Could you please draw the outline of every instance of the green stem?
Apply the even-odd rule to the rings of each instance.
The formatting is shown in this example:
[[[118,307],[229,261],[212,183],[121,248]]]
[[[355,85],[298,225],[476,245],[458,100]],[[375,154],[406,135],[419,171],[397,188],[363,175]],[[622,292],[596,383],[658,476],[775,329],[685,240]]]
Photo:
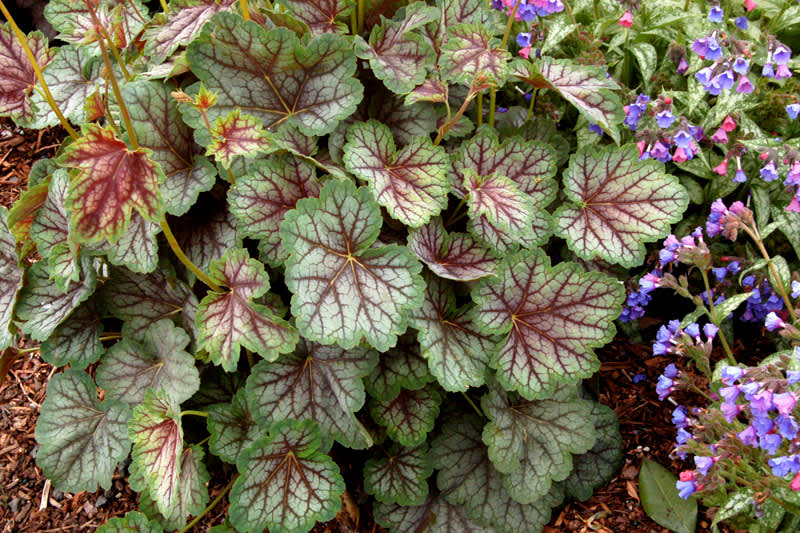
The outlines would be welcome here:
[[[490,92],[489,113],[489,118],[488,122],[491,127],[494,127],[495,123],[496,98],[496,88],[492,87]]]
[[[515,19],[518,7],[522,0],[517,0],[514,5],[509,17],[501,43],[500,49],[505,49],[511,29]],[[495,122],[496,94],[496,88],[492,86],[490,93],[489,125],[494,128]]]
[[[756,226],[754,225],[752,229],[743,224],[744,230],[751,238],[755,243],[759,250],[762,256],[766,261],[773,278],[776,288],[783,298],[785,305],[795,325],[798,319],[794,310],[793,305],[773,263],[764,245]]]
[[[231,184],[234,185],[236,185],[236,180],[230,169],[231,168],[225,167],[225,169]]]
[[[201,446],[210,440],[210,435],[208,436],[199,442],[194,445],[195,446]]]
[[[483,112],[483,94],[479,93],[477,97],[476,104],[477,109],[476,110],[476,121],[478,128],[482,125],[483,120],[482,116]]]
[[[466,203],[468,198],[469,194],[467,194],[461,199],[459,203],[456,207],[452,214],[445,223],[445,227],[448,227],[461,217],[457,216],[460,214],[460,211]]]
[[[160,224],[165,237],[174,253],[183,264],[199,279],[215,292],[220,293],[225,292],[219,285],[215,283],[198,267],[189,259],[180,247],[171,230],[165,217]]]
[[[189,415],[197,416],[206,418],[209,416],[207,412],[195,410],[185,410],[180,413],[181,417]]]
[[[100,341],[104,341],[117,340],[122,338],[122,335],[120,333],[108,332],[105,334],[98,338]]]
[[[577,22],[574,15],[570,5],[569,4],[568,0],[563,0],[563,4],[572,24],[577,24]],[[575,30],[576,36],[578,35],[577,31],[577,27]]]
[[[105,28],[101,23],[92,4],[89,0],[84,0],[84,2],[95,26],[97,28],[101,31],[101,39],[105,39],[111,49],[112,53],[120,67],[124,77],[125,77],[126,81],[130,81],[131,77],[122,59],[116,46]]]
[[[466,400],[469,404],[476,412],[481,418],[484,418],[484,414],[482,412],[479,408],[469,396],[466,392],[461,392],[462,395]]]
[[[357,16],[358,30],[360,34],[364,27],[365,21],[365,0],[357,0],[358,18]]]
[[[688,11],[689,9],[690,3],[691,5],[691,0],[685,0],[684,9],[684,11]]]
[[[700,269],[708,299],[710,310],[710,315],[713,323],[720,328],[718,334],[729,361],[734,365],[736,364],[736,360],[724,333],[721,327],[721,323],[725,317],[717,317],[714,301],[713,293],[710,287],[709,279],[706,270]]]
[[[25,35],[18,26],[2,0],[0,0],[0,10],[6,18],[10,25],[18,41],[23,48],[28,59],[41,86],[45,99],[58,118],[61,124],[71,137],[76,140],[81,136],[78,133],[70,124],[63,114],[55,101],[43,76],[41,69],[35,56],[29,46]]]
[[[166,0],[160,0],[160,3],[165,14],[168,14],[169,12],[168,4],[167,4]]]
[[[240,5],[242,12],[242,16],[244,20],[251,20],[248,7],[247,0],[240,0]]]
[[[98,41],[100,47],[102,56],[104,61],[115,98],[120,108],[120,110],[129,138],[132,150],[135,151],[139,149],[138,141],[126,106],[122,98],[118,83],[112,67],[109,55],[102,39]]]
[[[534,88],[532,92],[527,114],[525,121],[526,123],[532,118],[534,107],[536,97],[538,89],[539,88]]]
[[[459,119],[463,115],[472,99],[476,96],[476,93],[471,90],[460,107],[452,118],[440,128],[437,136],[434,141],[434,145],[438,145],[450,129]]]
[[[245,352],[249,367],[251,369],[256,365],[256,361],[254,357],[252,352],[249,349],[245,348]]]
[[[190,530],[221,501],[231,488],[236,479],[238,478],[239,474],[237,473],[210,504],[197,516],[188,523],[179,533],[186,533]]]
[[[18,349],[17,350],[18,355],[20,355],[32,353],[39,351],[40,351],[40,345],[38,346],[28,348]]]
[[[351,19],[350,23],[351,27],[351,32],[354,36],[359,34],[358,33],[357,8],[354,5],[351,11],[350,17]]]

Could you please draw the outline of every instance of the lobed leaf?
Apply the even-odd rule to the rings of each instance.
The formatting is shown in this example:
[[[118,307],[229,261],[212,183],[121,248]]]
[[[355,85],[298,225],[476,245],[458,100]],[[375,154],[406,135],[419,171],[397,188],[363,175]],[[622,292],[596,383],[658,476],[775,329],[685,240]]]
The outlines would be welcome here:
[[[394,441],[406,446],[416,446],[425,441],[428,432],[433,429],[443,397],[439,390],[433,386],[429,385],[417,390],[409,390],[403,389],[395,398],[388,400],[373,399],[370,403],[370,412],[374,420],[379,424],[385,426],[388,434]]]
[[[226,115],[217,117],[210,130],[211,142],[207,147],[206,155],[213,155],[225,168],[229,168],[234,158],[238,156],[249,158],[253,158],[273,150],[273,142],[268,132],[264,129],[259,120],[250,115],[242,113],[240,108],[235,108]]]
[[[513,234],[523,234],[530,231],[533,223],[534,204],[531,198],[519,190],[511,179],[495,173],[485,176],[480,176],[470,169],[466,169],[463,186],[467,193],[468,212],[471,218],[485,217],[490,224]]]
[[[136,511],[129,511],[122,517],[115,517],[110,519],[107,523],[102,525],[97,529],[97,533],[161,533],[165,530],[154,520],[150,520],[147,516],[140,512]]]
[[[508,63],[511,57],[508,51],[500,45],[499,39],[494,38],[486,26],[475,24],[460,23],[447,28],[447,38],[442,47],[442,51],[439,61],[443,81],[449,81],[469,86],[473,85],[474,81],[479,79],[494,86],[499,87],[504,84],[508,71]]]
[[[382,224],[379,208],[368,189],[355,187],[352,183],[330,181],[324,186],[318,198],[307,198],[299,201],[295,210],[288,212],[281,226],[282,244],[292,253],[286,264],[286,284],[292,292],[292,313],[301,332],[307,339],[329,344],[335,343],[346,349],[356,346],[362,339],[380,351],[385,351],[396,343],[398,335],[406,330],[408,310],[419,304],[424,283],[419,275],[421,266],[405,247],[394,245],[374,245]]]
[[[13,338],[10,327],[18,291],[22,286],[24,272],[19,266],[15,246],[15,240],[9,229],[7,222],[8,212],[5,207],[0,207],[0,349],[4,349],[11,345]]]
[[[373,397],[383,401],[389,401],[396,397],[402,389],[413,390],[418,390],[434,380],[433,376],[429,373],[425,360],[420,356],[418,345],[408,338],[403,338],[399,344],[380,355],[376,366],[371,373],[365,380],[366,390]]]
[[[123,403],[111,400],[98,401],[96,387],[90,376],[81,370],[67,369],[62,373],[54,375],[48,384],[46,399],[42,405],[35,431],[36,439],[39,445],[36,460],[44,475],[62,491],[79,492],[84,490],[95,491],[98,484],[105,489],[111,488],[112,476],[119,462],[127,457],[131,444],[127,434],[127,424],[131,410]]]
[[[268,528],[271,533],[281,533],[307,531],[311,529],[316,521],[324,521],[332,519],[340,508],[340,498],[345,489],[344,482],[335,463],[321,449],[321,439],[318,430],[311,421],[300,423],[293,421],[284,421],[274,426],[268,436],[261,438],[245,451],[237,465],[241,475],[234,484],[230,494],[229,517],[234,526],[241,532],[256,533]]]
[[[428,445],[424,443],[414,448],[405,448],[394,446],[388,453],[386,458],[368,460],[364,466],[364,490],[375,497],[378,501],[388,504],[413,505],[422,505],[428,494],[428,486],[427,479],[433,473],[433,469],[427,457]]]
[[[480,278],[494,275],[497,267],[497,259],[491,251],[479,245],[467,234],[456,233],[448,234],[445,229],[441,219],[437,218],[432,220],[427,224],[409,233],[408,245],[412,252],[424,262],[437,276],[458,281],[473,281]]]
[[[344,162],[348,171],[367,181],[378,203],[386,207],[391,216],[413,227],[422,225],[446,207],[449,187],[447,180],[447,157],[443,148],[433,145],[429,138],[415,138],[400,151],[396,151],[391,131],[387,126],[375,120],[364,123],[356,123],[347,130],[347,144],[344,148]]]
[[[342,0],[286,0],[286,6],[290,13],[307,25],[313,34],[334,33],[347,33],[347,26],[341,22],[336,20],[349,15],[354,6]]]
[[[599,258],[628,267],[637,266],[643,262],[646,252],[644,243],[665,236],[669,231],[671,223],[680,221],[689,201],[688,194],[675,178],[663,173],[663,166],[653,161],[639,161],[638,152],[634,145],[619,149],[605,149],[598,151],[588,148],[581,149],[572,156],[570,165],[564,174],[565,192],[570,202],[561,206],[554,214],[557,234],[566,239],[571,249],[583,259]]]
[[[148,21],[141,15],[148,13],[147,7],[138,0],[112,0],[105,2],[98,2],[93,7],[101,26],[107,29],[112,36],[117,47],[121,48],[134,41]],[[51,0],[45,7],[45,16],[47,20],[59,34],[58,38],[70,43],[83,44],[96,37],[95,24],[84,0]]]
[[[573,457],[574,469],[564,483],[565,493],[582,501],[589,499],[595,490],[609,482],[619,470],[623,460],[622,443],[617,415],[610,407],[597,403],[592,403],[591,413],[594,419],[595,434],[597,438],[595,445],[588,452]]]
[[[54,366],[60,367],[68,364],[73,368],[82,369],[99,360],[103,353],[104,349],[99,339],[102,327],[100,319],[101,314],[95,299],[91,298],[77,307],[50,335],[40,346],[42,359]]]
[[[461,506],[450,504],[440,493],[435,496],[429,496],[421,505],[413,506],[405,506],[394,504],[384,504],[379,502],[375,503],[375,518],[378,523],[389,528],[391,533],[403,533],[412,531],[416,533],[496,533],[494,528],[477,526],[466,517]]]
[[[498,381],[508,390],[515,390],[528,399],[547,397],[561,383],[572,383],[589,376],[599,368],[599,361],[591,349],[609,342],[614,332],[613,321],[618,315],[625,291],[620,283],[600,273],[586,273],[575,263],[563,263],[551,268],[549,259],[541,249],[514,254],[503,261],[497,278],[483,281],[473,292],[472,296],[477,305],[476,320],[483,333],[506,335],[491,355],[491,366],[496,368]]]
[[[327,346],[301,340],[294,353],[284,356],[273,362],[262,361],[254,367],[247,383],[247,395],[255,417],[265,427],[284,419],[313,420],[320,429],[322,436],[332,436],[347,447],[361,449],[372,445],[372,438],[354,415],[364,405],[365,395],[362,378],[370,373],[377,363],[378,354],[373,350],[361,348],[343,349],[337,346]]]
[[[160,225],[146,220],[137,213],[133,213],[130,222],[116,243],[103,245],[103,250],[106,254],[110,263],[114,265],[127,267],[130,271],[145,273],[151,272],[156,269],[158,262],[158,246],[156,237],[161,231]]]
[[[243,452],[259,438],[265,434],[265,430],[258,426],[255,419],[254,399],[242,387],[233,397],[230,403],[223,403],[211,405],[205,408],[208,414],[207,423],[210,436],[209,445],[209,451],[224,461],[236,464],[241,457]]]
[[[0,94],[0,116],[7,116],[16,121],[29,122],[34,120],[37,111],[32,104],[29,95],[37,81],[36,75],[23,47],[17,39],[8,22],[0,26]],[[41,32],[34,32],[26,37],[26,41],[40,67],[44,68],[52,59],[55,54],[48,50],[48,41]]]
[[[7,218],[5,225],[19,247],[17,251],[18,263],[28,257],[35,247],[30,236],[30,231],[35,215],[47,199],[49,183],[46,181],[56,168],[48,168],[47,162],[52,162],[52,160],[41,160],[43,164],[34,164],[29,175],[28,189],[21,192],[19,197],[8,211]]]

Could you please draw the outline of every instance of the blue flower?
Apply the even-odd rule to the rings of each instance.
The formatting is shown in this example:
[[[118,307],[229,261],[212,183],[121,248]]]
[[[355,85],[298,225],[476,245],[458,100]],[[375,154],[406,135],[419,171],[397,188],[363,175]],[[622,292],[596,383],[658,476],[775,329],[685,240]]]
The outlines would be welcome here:
[[[774,475],[778,477],[784,477],[789,474],[794,474],[800,471],[800,456],[796,455],[789,456],[779,456],[768,460],[768,464],[772,469]]]
[[[689,425],[687,416],[687,412],[686,408],[682,406],[678,406],[672,413],[672,423],[679,429],[688,427]]]
[[[730,386],[719,388],[719,394],[727,403],[734,404],[741,392],[738,386],[734,385]]]
[[[771,312],[767,314],[765,321],[765,326],[768,331],[775,331],[784,328],[786,324],[783,320],[782,321],[775,312]]]
[[[696,490],[696,485],[694,481],[682,481],[678,480],[680,481],[676,481],[676,487],[678,490],[679,496],[684,499],[688,499]]]
[[[531,41],[531,34],[528,32],[521,32],[516,36],[516,41],[519,46],[523,48],[529,46]]]
[[[742,376],[744,372],[742,369],[736,366],[724,366],[721,370],[721,379],[724,384],[729,385],[734,383],[739,380]]]
[[[749,71],[749,64],[747,60],[742,57],[738,57],[733,61],[732,69],[737,73],[744,75]]]
[[[786,106],[786,111],[789,116],[792,120],[797,119],[798,115],[799,113],[800,115],[800,103],[795,103]]]
[[[690,323],[684,330],[685,333],[694,338],[699,337],[700,335],[700,329],[698,324],[696,323]]]
[[[722,23],[723,19],[723,11],[718,5],[714,5],[711,9],[708,14],[708,20],[714,23]]]
[[[788,384],[794,384],[800,381],[800,371],[792,370],[787,370],[786,375]]]
[[[664,110],[656,114],[656,119],[657,123],[660,128],[668,128],[674,123],[675,119],[672,113],[668,110]]]
[[[711,467],[714,463],[714,459],[711,457],[699,456],[695,456],[694,459],[695,464],[698,471],[701,475],[705,476],[708,472]]]
[[[744,16],[740,16],[735,19],[735,25],[740,29],[744,30],[748,29],[749,23],[748,18]]]
[[[665,368],[664,372],[664,376],[668,377],[669,378],[676,378],[678,377],[680,373],[676,367],[673,363],[671,363]]]
[[[791,297],[796,299],[800,297],[800,281],[794,280],[791,283]]]
[[[794,440],[797,436],[800,428],[795,420],[792,416],[783,415],[779,415],[775,420],[779,432],[782,437],[789,440]]]
[[[663,401],[666,397],[670,395],[673,390],[673,386],[674,384],[673,380],[669,378],[664,375],[660,375],[658,380],[656,390],[659,400]]]
[[[791,50],[787,47],[782,44],[775,48],[774,52],[772,57],[776,64],[780,65],[784,65],[788,63],[791,58]]]
[[[685,444],[689,440],[693,438],[692,434],[683,428],[679,428],[677,432],[676,441],[679,444]]]
[[[643,373],[639,373],[635,375],[634,374],[633,380],[632,378],[633,383],[639,383],[647,379],[647,375]]]
[[[779,435],[774,433],[770,433],[759,438],[758,446],[769,453],[770,455],[774,455],[777,451],[782,441],[782,437]]]
[[[765,165],[760,171],[761,178],[768,182],[773,181],[779,177],[776,168],[774,161],[768,161]]]

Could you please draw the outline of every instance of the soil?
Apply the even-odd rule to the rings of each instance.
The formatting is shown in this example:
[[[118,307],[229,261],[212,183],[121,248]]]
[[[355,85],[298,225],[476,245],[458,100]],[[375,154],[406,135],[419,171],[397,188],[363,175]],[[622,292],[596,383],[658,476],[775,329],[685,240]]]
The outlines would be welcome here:
[[[619,417],[625,457],[621,471],[608,485],[599,489],[587,502],[570,502],[555,510],[545,532],[664,533],[669,531],[648,518],[641,507],[637,479],[642,460],[648,457],[677,473],[687,465],[670,457],[675,431],[670,421],[674,404],[657,401],[655,385],[658,375],[669,362],[666,358],[652,358],[650,345],[631,343],[621,336],[597,352],[603,365],[591,384],[602,402],[615,410]],[[129,487],[123,471],[118,471],[109,490],[71,494],[54,489],[35,464],[36,444],[34,433],[39,408],[44,399],[47,382],[56,371],[34,352],[18,357],[0,387],[0,525],[2,533],[93,531],[109,519],[136,508],[138,497]],[[0,120],[0,205],[10,207],[25,187],[32,160],[52,155],[62,134],[58,129],[41,132],[20,130],[7,120]],[[317,525],[316,533],[377,533],[385,530],[375,525],[370,514],[368,499],[358,491],[347,492],[341,513],[332,522]],[[227,506],[227,497],[191,530],[202,533],[222,522]],[[212,473],[209,490],[212,500],[222,489],[233,472],[220,470]],[[657,323],[642,323],[644,339],[652,339]],[[698,531],[707,531],[710,521],[706,510],[701,510]],[[638,374],[646,374],[646,380],[636,383],[632,379]],[[346,462],[338,459],[346,471]]]

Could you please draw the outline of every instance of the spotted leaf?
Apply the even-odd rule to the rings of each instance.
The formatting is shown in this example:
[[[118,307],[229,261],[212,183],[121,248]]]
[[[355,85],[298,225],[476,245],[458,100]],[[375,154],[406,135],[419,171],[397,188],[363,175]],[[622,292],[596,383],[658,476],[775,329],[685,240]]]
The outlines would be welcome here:
[[[59,490],[75,492],[96,490],[98,484],[105,489],[111,488],[112,476],[119,462],[127,457],[131,444],[127,434],[127,423],[131,412],[125,404],[111,400],[97,401],[97,388],[89,375],[80,370],[69,369],[52,377],[47,387],[47,395],[42,407],[35,430],[36,439],[40,446],[35,459],[45,475]]]
[[[345,348],[355,347],[363,339],[380,351],[385,351],[396,343],[398,335],[406,330],[408,310],[420,304],[424,284],[420,276],[421,265],[405,247],[394,245],[375,245],[382,223],[379,207],[366,187],[357,189],[351,182],[330,182],[325,184],[318,198],[307,198],[299,201],[295,210],[288,212],[281,228],[282,244],[292,253],[286,264],[286,284],[293,294],[291,307],[299,330],[308,339],[327,344],[335,343]]]
[[[439,412],[439,406],[443,398],[438,389],[430,385],[420,389],[412,391],[404,389],[394,398],[386,401],[374,399],[370,403],[370,412],[376,422],[386,427],[388,435],[395,441],[406,446],[415,446],[425,441],[428,432],[432,430]]]
[[[29,98],[30,93],[37,82],[36,74],[28,58],[24,49],[17,39],[9,24],[5,23],[0,28],[0,74],[0,116],[7,116],[19,121],[28,122],[34,119],[36,111]],[[26,41],[40,67],[44,67],[53,58],[54,54],[48,50],[47,40],[41,32],[34,32],[26,37]]]
[[[419,446],[412,448],[406,448],[394,446],[388,451],[388,457],[368,460],[364,466],[364,487],[366,492],[374,496],[378,501],[389,504],[396,503],[403,505],[419,505],[424,502],[428,494],[428,487],[427,478],[434,472],[427,456],[428,446],[424,443]]]
[[[8,212],[5,207],[0,207],[0,350],[10,346],[13,338],[10,329],[11,322],[18,290],[22,287],[23,279],[23,271],[18,265],[18,260],[15,248],[15,240],[8,227],[7,222]]]
[[[497,278],[487,280],[474,290],[472,296],[477,305],[476,320],[482,332],[505,336],[492,352],[490,364],[496,369],[499,382],[508,390],[515,390],[528,399],[547,397],[559,383],[575,383],[597,371],[600,363],[591,349],[610,341],[614,332],[613,320],[618,316],[625,291],[620,283],[600,273],[586,273],[575,263],[563,263],[551,268],[549,258],[542,250],[520,252],[506,258],[500,268]]]
[[[293,421],[285,421],[274,426],[268,436],[261,438],[245,451],[237,464],[240,474],[231,491],[229,514],[230,520],[239,531],[250,533],[262,532],[267,527],[271,533],[284,533],[310,530],[316,521],[325,521],[334,518],[341,505],[340,498],[345,489],[344,482],[337,466],[321,447],[321,439],[318,430],[311,421],[300,423]]]
[[[221,293],[210,291],[199,305],[196,321],[200,336],[197,343],[206,350],[214,363],[222,365],[225,370],[234,371],[238,362],[241,347],[252,350],[267,359],[275,359],[280,353],[292,352],[298,340],[297,333],[293,327],[273,314],[267,306],[253,302],[257,298],[266,294],[269,287],[269,280],[262,264],[249,256],[245,249],[230,249],[220,260],[211,262],[209,272],[212,281],[229,288]]]
[[[208,430],[210,435],[209,450],[224,461],[235,464],[239,459],[244,451],[266,432],[256,423],[253,406],[255,402],[243,387],[233,397],[230,403],[213,404],[205,408],[209,415],[207,420]]]
[[[447,38],[442,48],[442,52],[439,62],[442,71],[443,81],[451,81],[469,86],[473,85],[474,80],[479,79],[498,87],[503,85],[507,75],[510,56],[509,52],[500,46],[500,40],[493,37],[488,27],[482,25],[462,23],[447,27]]]
[[[636,146],[629,146],[621,149],[603,149],[599,151],[588,148],[580,149],[571,159],[570,165],[564,174],[565,192],[570,202],[560,207],[554,214],[556,221],[556,233],[566,239],[571,249],[584,259],[600,258],[629,268],[643,263],[646,251],[644,243],[665,236],[669,231],[671,224],[680,220],[689,202],[688,194],[675,178],[663,173],[663,166],[654,161],[639,161]]]
[[[460,281],[472,281],[483,277],[495,275],[497,260],[494,253],[478,244],[467,234],[456,233],[448,234],[445,229],[441,219],[437,218],[420,228],[411,231],[409,237],[409,248],[437,275],[444,278]]]
[[[181,46],[185,46],[199,34],[202,28],[217,12],[230,10],[234,0],[173,0],[169,5],[169,11],[155,16],[146,30],[143,37],[145,43],[144,54],[150,56],[150,61],[155,64],[160,63],[167,59]]]

